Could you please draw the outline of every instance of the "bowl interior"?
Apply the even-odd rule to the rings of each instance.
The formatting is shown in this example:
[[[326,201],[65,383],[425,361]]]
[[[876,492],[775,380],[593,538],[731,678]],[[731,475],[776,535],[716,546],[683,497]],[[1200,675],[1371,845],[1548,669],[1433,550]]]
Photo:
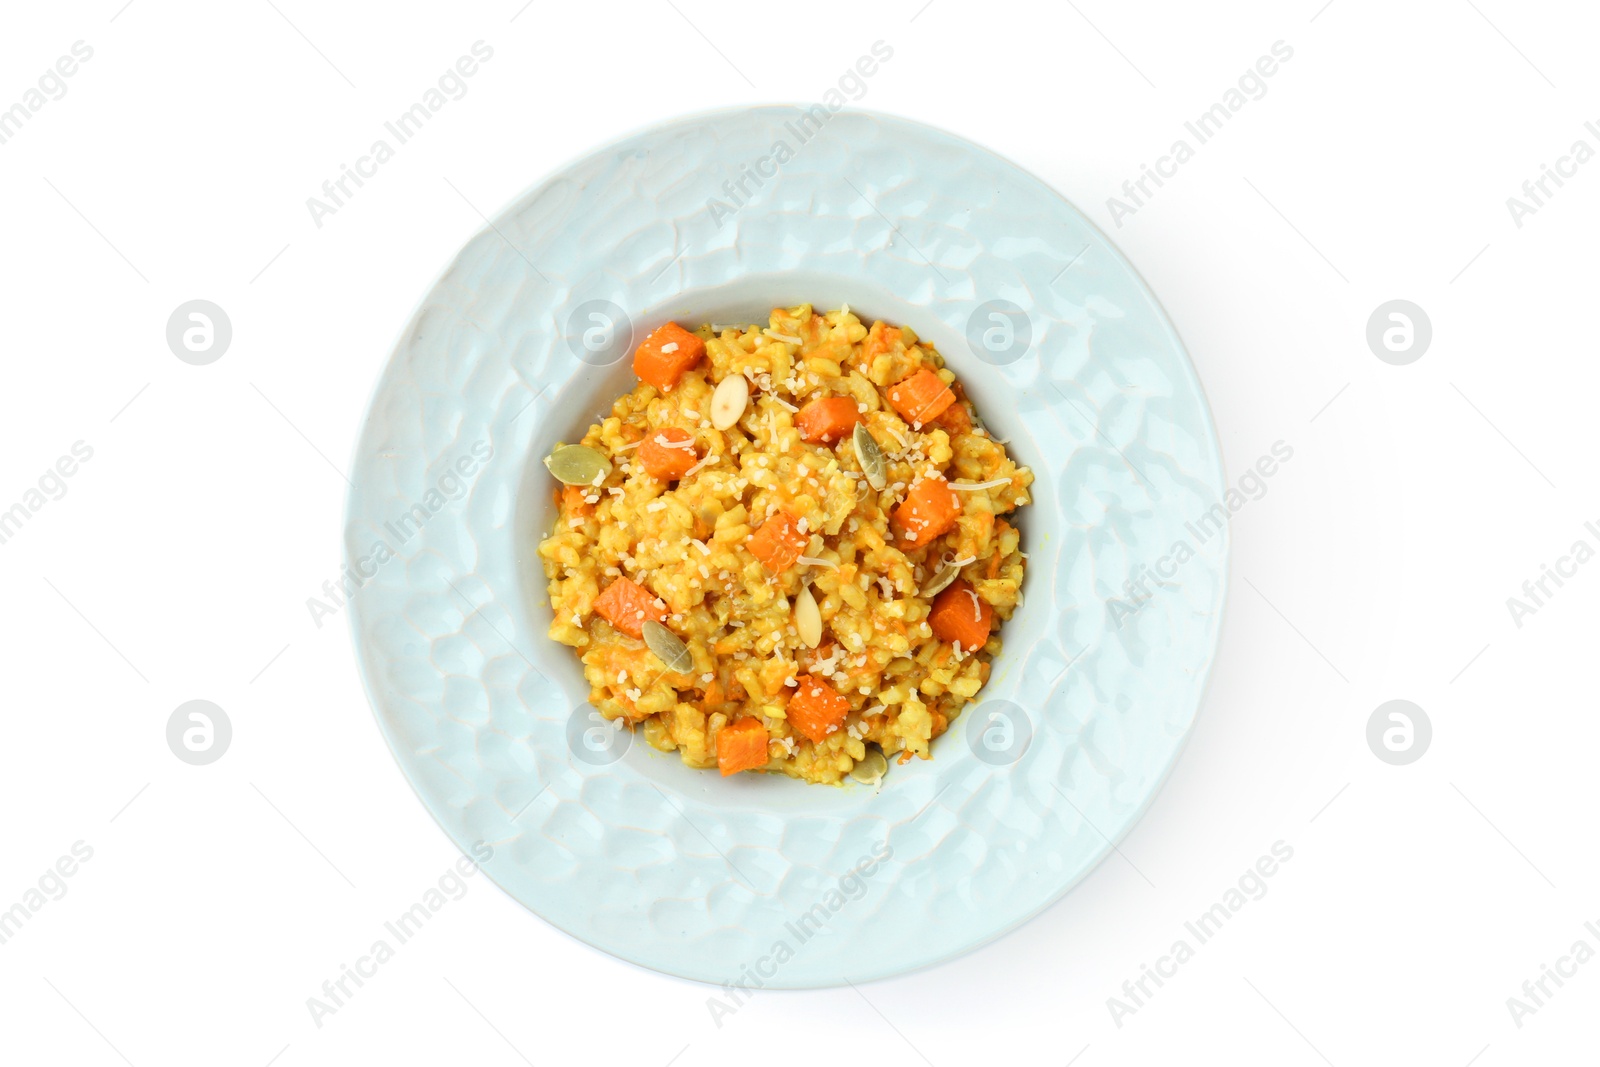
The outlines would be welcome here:
[[[821,312],[847,304],[867,326],[877,319],[911,327],[935,346],[960,379],[985,427],[1004,442],[1019,465],[1034,465],[1039,454],[1008,385],[971,355],[964,337],[921,307],[882,286],[825,274],[800,272],[747,276],[730,283],[677,293],[667,302],[627,311],[633,343],[668,319],[692,327],[704,322],[766,322],[771,309],[808,302]],[[534,548],[551,531],[557,512],[551,493],[555,484],[541,460],[558,441],[574,442],[607,413],[616,397],[635,387],[630,348],[607,366],[592,366],[572,356],[573,373],[553,388],[553,415],[536,426],[523,456],[514,535],[526,550],[518,552],[523,630],[545,640],[552,619],[542,561]],[[865,787],[849,782],[838,788],[822,788],[781,774],[721,776],[714,771],[690,768],[674,753],[655,750],[638,734],[612,770],[643,777],[672,792],[760,810],[859,813]],[[1030,606],[1027,590],[1043,581],[1035,571],[1049,563],[1047,553],[1037,551],[1029,535],[1034,514],[1054,507],[1054,486],[1040,478],[1031,489],[1035,501],[1013,514],[1029,559],[1023,599],[1012,618],[1001,625],[1002,651],[993,664],[990,681],[932,748],[933,760],[892,764],[880,787],[884,791],[903,787],[912,779],[975,759],[965,739],[967,720],[986,700],[1006,697],[1013,648],[1027,647],[1028,635],[1044,622]],[[562,648],[556,675],[551,680],[577,714],[587,714],[588,688],[575,650]]]

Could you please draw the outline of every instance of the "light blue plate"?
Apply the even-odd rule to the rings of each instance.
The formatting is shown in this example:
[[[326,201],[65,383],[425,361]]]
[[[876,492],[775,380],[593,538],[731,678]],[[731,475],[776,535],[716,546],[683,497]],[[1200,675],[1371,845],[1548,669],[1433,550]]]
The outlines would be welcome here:
[[[770,987],[815,987],[870,980],[943,961],[1011,930],[1065,894],[1134,824],[1174,762],[1195,715],[1214,654],[1224,593],[1228,533],[1200,520],[1224,494],[1216,439],[1202,391],[1177,335],[1137,273],[1098,230],[1050,188],[989,151],[936,129],[883,115],[776,107],[700,114],[654,127],[587,155],[523,194],[470,241],[423,300],[380,379],[359,444],[344,540],[348,565],[365,580],[350,612],[357,655],[382,733],[423,803],[459,847],[490,845],[489,876],[539,916],[590,945],[648,968],[714,983],[754,979]],[[765,321],[769,307],[803,302],[911,325],[943,353],[992,431],[1035,473],[1034,500],[1020,521],[1029,555],[1024,604],[1002,630],[1005,647],[979,705],[934,744],[934,760],[894,766],[880,788],[808,786],[782,777],[698,771],[583,716],[587,689],[572,649],[552,643],[537,543],[553,519],[552,484],[539,460],[557,440],[573,440],[631,384],[631,344],[662,321]]]

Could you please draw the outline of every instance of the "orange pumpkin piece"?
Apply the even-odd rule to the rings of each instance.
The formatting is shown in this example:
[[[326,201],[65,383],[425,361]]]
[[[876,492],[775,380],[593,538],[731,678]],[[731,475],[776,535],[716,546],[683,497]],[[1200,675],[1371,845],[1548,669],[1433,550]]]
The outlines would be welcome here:
[[[968,582],[958,579],[935,597],[928,619],[931,629],[938,640],[950,642],[966,652],[975,651],[987,642],[992,628],[993,608],[979,596]]]
[[[828,684],[808,674],[796,676],[796,687],[787,705],[787,720],[799,733],[814,743],[821,743],[842,727],[849,710],[849,701]]]
[[[568,517],[586,517],[593,512],[593,506],[585,499],[587,495],[594,491],[591,487],[585,486],[567,486],[560,488],[560,506]]]
[[[938,375],[925,367],[890,388],[887,393],[890,404],[901,417],[915,428],[934,421],[955,402],[955,395]]]
[[[961,508],[957,495],[942,478],[922,478],[913,484],[906,498],[892,513],[891,523],[899,532],[906,547],[915,548],[924,545],[949,530],[954,524]]]
[[[859,420],[859,414],[856,402],[850,397],[829,397],[815,400],[801,408],[796,419],[796,425],[803,440],[815,444],[825,444],[835,442],[850,434]]]
[[[728,776],[743,771],[752,770],[765,766],[768,761],[768,733],[761,721],[751,716],[724,725],[716,735],[718,765],[722,776]]]
[[[957,402],[948,407],[939,417],[934,420],[934,424],[945,430],[948,436],[953,438],[963,433],[970,432],[973,426],[970,416],[962,403]]]
[[[636,639],[642,638],[642,624],[647,618],[661,623],[670,615],[664,602],[628,578],[619,576],[594,600],[594,610],[616,629]]]
[[[693,436],[686,430],[676,427],[666,427],[658,430],[648,431],[638,449],[639,460],[649,474],[663,481],[672,481],[680,478],[692,468],[699,458],[693,444]]]
[[[673,322],[668,322],[650,334],[635,352],[633,363],[634,372],[639,379],[652,385],[662,392],[669,392],[684,372],[697,364],[704,355],[705,347],[703,340]]]
[[[899,329],[878,321],[873,324],[863,342],[863,354],[868,363],[873,358],[891,351],[896,343],[901,340],[902,335]]]
[[[774,574],[779,574],[794,564],[810,541],[809,535],[799,529],[798,520],[787,511],[780,510],[776,512],[757,529],[747,543],[748,550]]]

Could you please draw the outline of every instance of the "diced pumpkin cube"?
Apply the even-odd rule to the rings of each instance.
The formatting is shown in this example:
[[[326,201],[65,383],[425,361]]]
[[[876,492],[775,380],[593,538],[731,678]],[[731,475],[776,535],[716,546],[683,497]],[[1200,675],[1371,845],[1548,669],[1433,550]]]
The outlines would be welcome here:
[[[809,535],[799,529],[798,520],[787,511],[780,510],[774,513],[751,537],[747,544],[748,550],[774,574],[782,573],[795,563],[810,541]]]
[[[841,728],[849,712],[849,701],[828,684],[808,674],[801,674],[796,677],[796,685],[788,703],[786,712],[787,720],[794,729],[814,743],[820,743]]]
[[[936,373],[924,367],[889,388],[887,393],[890,404],[901,417],[915,428],[933,422],[955,402],[955,394]]]
[[[801,408],[795,420],[797,428],[803,440],[815,444],[825,444],[832,443],[850,435],[859,420],[857,404],[853,398],[840,396],[817,399]]]
[[[638,449],[639,460],[649,474],[663,481],[672,481],[680,478],[693,468],[699,458],[693,444],[693,436],[686,430],[676,427],[666,427],[661,429],[648,431]]]
[[[951,642],[965,652],[972,652],[982,647],[987,641],[991,632],[993,617],[993,608],[978,595],[969,583],[958,579],[935,597],[928,619],[929,625],[937,640]]]
[[[670,615],[665,603],[627,577],[618,577],[594,600],[594,610],[616,629],[636,639],[642,638],[642,623],[648,619],[661,623]]]
[[[868,335],[862,342],[863,354],[867,361],[892,350],[902,337],[901,331],[897,328],[890,326],[878,320],[869,328]]]
[[[952,438],[971,431],[973,424],[965,406],[958,402],[949,406],[933,423],[946,431],[948,435]]]
[[[729,776],[740,772],[764,767],[768,761],[768,732],[760,720],[753,717],[745,717],[723,726],[716,735],[717,761],[722,776]]]
[[[588,486],[574,486],[568,485],[562,487],[559,492],[560,506],[565,516],[570,518],[587,517],[593,512],[594,506],[587,501],[586,496],[596,491]]]
[[[652,385],[662,392],[670,391],[684,372],[697,364],[705,353],[705,341],[673,322],[668,322],[650,334],[636,350],[632,368],[639,379]]]
[[[891,524],[900,534],[905,546],[912,548],[921,547],[947,531],[953,526],[961,510],[960,502],[954,490],[942,478],[924,477],[913,484],[906,498],[892,513]]]

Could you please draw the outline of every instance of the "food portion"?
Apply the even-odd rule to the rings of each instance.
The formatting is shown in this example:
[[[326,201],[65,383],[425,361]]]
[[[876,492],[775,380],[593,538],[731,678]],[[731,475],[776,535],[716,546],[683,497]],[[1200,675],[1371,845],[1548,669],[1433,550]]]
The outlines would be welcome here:
[[[1011,515],[1028,501],[1032,478],[987,431],[940,355],[907,327],[864,323],[846,307],[820,315],[804,305],[772,311],[767,325],[661,326],[637,348],[632,366],[638,381],[578,443],[558,445],[547,458],[559,511],[553,532],[540,544],[553,614],[550,637],[577,650],[596,709],[618,729],[641,729],[648,744],[723,775],[765,770],[819,783],[878,779],[891,756],[931,758],[931,745],[978,693],[1001,646],[998,629],[1020,603],[1025,560]]]

